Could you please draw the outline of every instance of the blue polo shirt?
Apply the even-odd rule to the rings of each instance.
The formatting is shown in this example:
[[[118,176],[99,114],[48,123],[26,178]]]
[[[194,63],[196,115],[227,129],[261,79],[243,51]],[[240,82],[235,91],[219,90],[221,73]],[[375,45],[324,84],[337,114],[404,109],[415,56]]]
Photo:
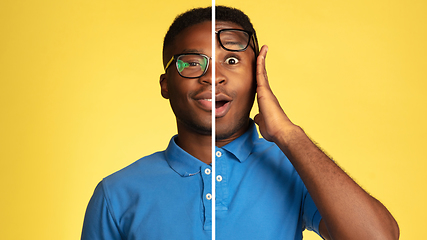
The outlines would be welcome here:
[[[96,188],[87,208],[82,234],[82,240],[139,239],[175,239],[196,240],[211,239],[212,230],[211,185],[212,171],[211,166],[200,161],[176,145],[174,135],[165,151],[154,153],[103,179]],[[302,232],[305,228],[318,232],[318,227],[321,217],[302,181],[288,159],[275,144],[259,138],[255,125],[253,123],[249,130],[237,139],[222,148],[216,148],[216,237],[221,240],[262,239],[302,239]]]

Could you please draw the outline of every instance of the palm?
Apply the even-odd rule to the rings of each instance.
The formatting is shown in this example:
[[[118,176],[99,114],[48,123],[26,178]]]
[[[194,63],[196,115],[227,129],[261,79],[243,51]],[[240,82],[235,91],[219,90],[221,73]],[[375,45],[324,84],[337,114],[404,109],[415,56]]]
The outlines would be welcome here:
[[[283,128],[286,127],[290,124],[293,125],[282,109],[277,99],[273,93],[269,85],[266,71],[265,66],[265,59],[267,51],[267,46],[263,46],[258,57],[257,62],[257,98],[259,109],[259,114],[256,115],[254,119],[258,125],[262,136],[269,141],[274,141],[278,136]]]

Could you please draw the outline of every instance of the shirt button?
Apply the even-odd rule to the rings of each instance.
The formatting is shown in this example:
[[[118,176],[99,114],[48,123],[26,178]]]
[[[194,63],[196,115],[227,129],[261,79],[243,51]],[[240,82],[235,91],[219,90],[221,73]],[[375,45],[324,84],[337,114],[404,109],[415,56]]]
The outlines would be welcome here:
[[[223,181],[222,180],[222,176],[221,175],[217,175],[216,180],[219,182]]]
[[[205,174],[210,175],[211,171],[209,168],[206,168],[205,170]]]
[[[211,200],[212,196],[209,192],[207,195],[206,193],[206,198],[207,200]]]
[[[223,154],[219,151],[217,151],[216,154],[217,157],[221,157],[222,155]]]

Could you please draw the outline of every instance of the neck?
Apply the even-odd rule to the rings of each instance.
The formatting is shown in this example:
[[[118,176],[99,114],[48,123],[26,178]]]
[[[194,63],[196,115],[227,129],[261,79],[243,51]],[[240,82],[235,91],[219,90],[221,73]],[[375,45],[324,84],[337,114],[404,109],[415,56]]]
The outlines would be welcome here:
[[[203,162],[209,165],[212,161],[212,139],[211,135],[205,135],[193,132],[188,130],[184,125],[178,124],[178,137],[176,142],[178,146],[194,157]]]
[[[217,130],[216,128],[217,133],[220,132],[224,133],[225,132],[227,134],[218,134],[216,137],[216,143],[215,143],[217,147],[222,147],[233,141],[238,138],[246,132],[249,128],[251,123],[249,117],[247,118],[241,119],[237,125],[232,129],[225,130],[224,127],[228,125],[223,123],[221,124],[217,124]]]
[[[216,141],[216,143],[215,143],[217,147],[222,147],[233,141],[238,138],[246,132],[249,128],[249,123],[250,122],[246,123],[237,131],[233,133],[233,134],[222,138],[217,136]]]
[[[209,134],[204,134],[198,133],[192,130],[187,128],[184,124],[178,122],[177,126],[178,128],[178,137],[176,141],[177,145],[179,146],[188,153],[199,160],[209,165],[212,161],[212,136]],[[248,120],[240,129],[230,136],[222,138],[217,138],[215,144],[218,147],[222,147],[226,145],[239,137],[246,132],[250,125]]]

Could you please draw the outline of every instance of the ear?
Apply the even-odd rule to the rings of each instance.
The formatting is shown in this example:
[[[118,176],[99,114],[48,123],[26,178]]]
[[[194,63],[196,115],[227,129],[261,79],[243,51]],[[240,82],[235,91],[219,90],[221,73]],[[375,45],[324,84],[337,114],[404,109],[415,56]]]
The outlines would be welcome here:
[[[168,91],[167,82],[166,74],[161,74],[160,77],[161,94],[165,99],[169,99],[169,95]]]

